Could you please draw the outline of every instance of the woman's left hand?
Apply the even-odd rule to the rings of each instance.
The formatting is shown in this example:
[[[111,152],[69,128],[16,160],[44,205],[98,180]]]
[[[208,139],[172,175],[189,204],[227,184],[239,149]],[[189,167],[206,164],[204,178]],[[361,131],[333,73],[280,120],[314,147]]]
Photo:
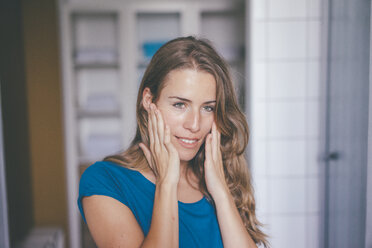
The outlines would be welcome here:
[[[222,156],[220,147],[220,143],[221,135],[217,128],[215,123],[212,124],[212,129],[211,133],[207,135],[205,143],[205,160],[204,164],[206,185],[209,192],[214,200],[220,196],[224,196],[229,190],[225,180],[223,164]]]

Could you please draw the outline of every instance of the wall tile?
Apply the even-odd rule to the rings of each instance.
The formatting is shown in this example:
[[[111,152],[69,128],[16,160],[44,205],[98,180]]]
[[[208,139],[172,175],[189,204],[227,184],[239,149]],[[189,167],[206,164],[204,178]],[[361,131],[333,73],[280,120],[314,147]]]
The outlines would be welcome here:
[[[266,58],[267,56],[267,22],[261,21],[254,21],[253,25],[251,27],[252,46],[251,51],[251,55],[254,61],[255,60],[261,60]]]
[[[272,102],[268,103],[269,114],[268,119],[268,133],[269,137],[278,137],[283,138],[304,137],[305,133],[305,103],[302,101],[294,101],[292,102]]]
[[[267,107],[267,103],[263,101],[257,101],[252,104],[252,116],[254,116],[254,120],[250,126],[251,130],[251,133],[252,137],[260,138],[265,137],[267,137],[267,111],[268,111]]]
[[[306,212],[311,213],[319,213],[321,209],[320,202],[320,176],[313,176],[306,179],[306,196],[307,194],[306,201],[307,201],[306,205],[307,209]]]
[[[263,226],[259,228],[266,234],[269,234],[269,230],[270,224],[271,223],[270,216],[267,214],[263,214],[259,212],[257,213],[256,211],[256,216],[258,220]],[[264,246],[258,246],[258,248],[264,248]],[[269,237],[268,239],[270,243],[271,238]]]
[[[306,0],[268,0],[269,19],[270,18],[306,18],[307,14],[306,4]]]
[[[321,76],[320,73],[320,61],[309,61],[307,65],[307,97],[312,98],[316,98],[320,97]]]
[[[260,140],[258,140],[254,142],[254,144],[251,149],[252,149],[251,157],[252,173],[254,177],[259,176],[266,176],[267,174],[267,154],[266,141]]]
[[[319,21],[310,21],[308,24],[309,31],[308,32],[309,35],[308,40],[308,48],[309,46],[308,54],[309,58],[314,58],[319,59],[321,56],[321,45],[320,47],[321,41],[320,35],[321,29],[321,22]]]
[[[281,22],[269,22],[268,27],[268,33],[269,37],[267,37],[268,41],[268,59],[304,59],[306,56],[306,30],[307,26],[305,21],[292,22],[290,21],[285,21]]]
[[[321,8],[324,1],[318,0],[308,0],[307,2],[308,16],[312,18],[320,18],[321,16]]]
[[[277,248],[281,248],[292,247],[301,248],[305,247],[306,243],[306,239],[305,224],[306,220],[305,216],[300,215],[284,216],[270,216],[270,230],[269,234],[271,237],[271,246]]]
[[[267,94],[267,88],[266,84],[267,74],[267,64],[265,63],[254,63],[252,66],[252,81],[251,90],[252,88],[251,95],[251,99],[255,100],[261,98],[266,98]]]
[[[321,158],[322,154],[320,153],[321,149],[320,144],[321,146],[320,140],[318,139],[308,139],[306,142],[306,170],[307,175],[312,176],[320,175],[322,171],[321,172],[322,168]]]
[[[312,100],[314,101],[308,101],[306,104],[306,136],[312,138],[318,138],[320,133],[320,106],[318,101],[316,100]]]
[[[321,247],[320,242],[320,233],[319,233],[321,229],[320,217],[319,214],[311,214],[313,215],[308,215],[306,218],[306,234],[307,232],[306,239],[306,248],[317,248]]]
[[[254,181],[255,198],[256,204],[256,211],[260,213],[261,214],[266,214],[269,212],[268,205],[269,207],[268,200],[268,181],[267,177],[259,176],[257,176]]]
[[[305,98],[306,68],[306,63],[302,62],[273,62],[268,64],[268,91],[270,99],[271,98]]]
[[[305,154],[305,140],[273,140],[268,142],[268,151],[267,155],[268,159],[268,174],[275,176],[281,176],[292,175],[304,176],[306,172],[305,163],[306,165]]]
[[[269,207],[271,213],[279,214],[283,214],[304,213],[306,209],[305,200],[306,196],[305,187],[305,182],[303,178],[289,177],[282,177],[280,178],[270,177],[269,186]]]
[[[262,19],[266,18],[266,13],[267,1],[265,0],[252,0],[250,1],[252,10],[251,12],[254,19]]]

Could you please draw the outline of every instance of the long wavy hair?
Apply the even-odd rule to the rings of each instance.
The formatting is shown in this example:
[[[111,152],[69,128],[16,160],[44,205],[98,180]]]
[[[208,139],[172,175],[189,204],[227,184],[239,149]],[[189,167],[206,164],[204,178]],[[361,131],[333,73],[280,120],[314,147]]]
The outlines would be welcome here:
[[[148,87],[153,95],[152,101],[156,103],[164,86],[164,81],[169,72],[179,69],[194,69],[209,73],[214,76],[216,83],[216,96],[215,119],[217,127],[221,134],[221,151],[223,160],[225,179],[238,210],[247,230],[256,244],[261,244],[268,248],[267,236],[260,230],[261,224],[256,218],[254,193],[251,182],[251,177],[244,154],[249,138],[249,131],[245,116],[239,108],[227,64],[218,54],[209,41],[189,36],[175,39],[168,42],[156,52],[146,70],[139,88],[136,106],[137,129],[136,134],[128,149],[120,154],[109,156],[104,159],[136,170],[148,170],[149,166],[142,151],[138,144],[142,142],[149,147],[149,136],[147,127],[148,121],[148,115],[142,103],[143,90]],[[206,186],[204,175],[204,167],[205,153],[203,144],[194,158],[190,161],[188,169],[192,171],[199,180],[199,189],[214,204]]]

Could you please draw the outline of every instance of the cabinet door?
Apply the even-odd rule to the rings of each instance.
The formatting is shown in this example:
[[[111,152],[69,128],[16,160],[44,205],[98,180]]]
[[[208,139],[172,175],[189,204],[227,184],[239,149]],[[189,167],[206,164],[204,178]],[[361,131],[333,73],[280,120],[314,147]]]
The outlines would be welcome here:
[[[231,8],[233,9],[222,11],[224,10],[216,11],[203,11],[201,14],[201,36],[210,40],[220,54],[227,62],[229,64],[232,78],[237,95],[239,103],[242,109],[244,109],[245,78],[245,48],[244,8],[239,9]]]
[[[168,41],[180,36],[181,35],[180,26],[180,16],[181,16],[179,12],[166,12],[162,13],[154,12],[140,12],[136,14],[137,35],[137,46],[138,52],[137,65],[138,87],[140,83],[145,70],[148,64],[152,57],[159,48]]]
[[[84,165],[92,163],[96,160],[100,160],[105,156],[118,152],[122,145],[122,134],[120,130],[121,119],[120,112],[120,98],[118,94],[120,91],[120,73],[118,41],[118,17],[116,13],[112,12],[98,12],[78,12],[73,14],[73,49],[72,53],[73,57],[73,74],[74,104],[76,111],[76,126],[79,150],[78,152],[80,165]]]

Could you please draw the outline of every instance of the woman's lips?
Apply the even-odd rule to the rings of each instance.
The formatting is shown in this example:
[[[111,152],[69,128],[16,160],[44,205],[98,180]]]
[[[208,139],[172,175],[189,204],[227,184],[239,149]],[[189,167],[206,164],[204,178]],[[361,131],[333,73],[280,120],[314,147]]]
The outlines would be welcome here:
[[[196,138],[192,139],[183,137],[177,137],[176,135],[176,137],[178,141],[183,147],[188,148],[195,148],[198,144],[199,139],[194,139]]]

